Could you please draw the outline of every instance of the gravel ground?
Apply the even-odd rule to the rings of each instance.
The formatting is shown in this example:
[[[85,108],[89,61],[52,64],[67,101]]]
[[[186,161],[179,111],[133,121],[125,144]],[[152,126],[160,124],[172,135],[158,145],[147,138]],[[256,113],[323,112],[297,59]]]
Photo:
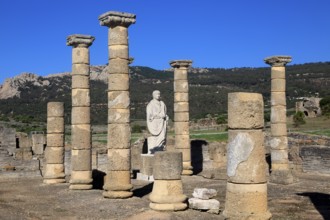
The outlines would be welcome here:
[[[124,219],[137,220],[141,219],[146,220],[157,219],[162,220],[211,219],[224,219],[221,215],[216,215],[189,209],[185,211],[175,212],[157,212],[149,209],[148,193],[150,193],[152,186],[146,182],[142,181],[133,180],[134,188],[134,197],[124,200],[118,200],[106,199],[102,197],[102,190],[97,189],[86,191],[73,191],[68,189],[69,184],[51,185],[46,185],[42,183],[42,178],[38,177],[32,178],[14,178],[2,177],[0,172],[0,219],[8,220],[13,219],[71,219]],[[273,215],[273,219],[298,220],[307,220],[330,219],[330,176],[304,174],[300,176],[298,182],[288,186],[269,184],[268,187],[269,210]],[[220,201],[221,211],[224,209],[225,191],[226,185],[226,180],[212,180],[197,176],[183,177],[184,188],[185,194],[190,197],[195,187],[215,188],[219,193],[216,198]]]

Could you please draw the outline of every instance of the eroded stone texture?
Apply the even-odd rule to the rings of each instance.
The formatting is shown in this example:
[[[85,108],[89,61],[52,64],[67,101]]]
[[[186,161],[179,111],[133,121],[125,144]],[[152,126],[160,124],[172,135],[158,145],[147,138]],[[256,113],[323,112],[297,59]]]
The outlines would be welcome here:
[[[108,153],[108,166],[106,180],[104,188],[103,196],[107,198],[126,198],[131,197],[133,193],[131,192],[132,186],[130,178],[131,153],[130,146],[131,131],[130,130],[130,117],[129,113],[130,107],[129,82],[129,69],[128,65],[132,62],[129,57],[128,38],[128,27],[136,21],[136,15],[122,12],[109,11],[99,16],[100,25],[109,27],[108,32],[108,38],[109,60],[107,70],[109,74],[108,77],[109,86],[108,95]]]
[[[64,160],[64,102],[49,102],[47,105],[47,145],[45,155],[45,162],[43,175],[44,179],[44,183],[48,184],[65,183]],[[52,125],[49,124],[52,123]]]
[[[273,56],[265,59],[264,61],[271,66],[271,134],[272,138],[271,143],[271,176],[270,181],[274,183],[283,184],[289,184],[293,182],[293,177],[289,169],[288,152],[287,132],[286,119],[286,97],[285,93],[286,89],[285,68],[286,64],[291,62],[291,56]]]
[[[190,155],[191,157],[191,150],[189,134],[189,93],[188,72],[188,68],[191,66],[192,62],[191,60],[175,60],[170,62],[170,64],[174,69],[174,117],[175,139],[175,147],[177,151],[182,152],[185,164],[183,167],[182,175],[192,175],[193,171],[192,170]]]
[[[270,219],[271,215],[268,210],[267,199],[266,161],[265,160],[263,128],[263,99],[261,94],[251,93],[230,93],[228,96],[228,111],[229,133],[227,153],[227,172],[228,178],[227,183],[225,209],[223,214],[226,219]]]
[[[69,189],[82,190],[92,189],[92,179],[91,172],[92,168],[91,151],[91,136],[90,113],[90,93],[89,60],[89,48],[95,39],[93,36],[76,34],[77,35],[70,35],[67,39],[67,45],[73,47],[72,52],[72,99],[71,134],[72,132],[71,141],[72,145],[71,149],[71,167],[72,171]]]
[[[183,187],[181,179],[182,165],[182,154],[177,152],[156,152],[154,158],[154,166],[153,173],[155,178],[153,188],[149,198],[151,202],[149,206],[152,209],[160,211],[176,211],[183,210],[187,208],[187,204],[184,202],[188,199],[183,193]]]

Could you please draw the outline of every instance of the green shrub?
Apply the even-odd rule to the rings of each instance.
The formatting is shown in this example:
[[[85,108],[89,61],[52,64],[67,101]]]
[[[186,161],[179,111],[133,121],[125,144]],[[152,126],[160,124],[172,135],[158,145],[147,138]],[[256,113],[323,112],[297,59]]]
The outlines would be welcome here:
[[[293,116],[293,123],[295,127],[297,127],[301,125],[306,123],[305,118],[304,120],[305,116],[304,113],[300,111],[296,112]]]

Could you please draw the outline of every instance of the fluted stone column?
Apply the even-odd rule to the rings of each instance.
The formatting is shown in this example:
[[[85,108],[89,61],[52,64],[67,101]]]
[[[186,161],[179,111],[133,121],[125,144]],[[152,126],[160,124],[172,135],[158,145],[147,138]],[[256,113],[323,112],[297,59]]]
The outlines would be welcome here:
[[[187,201],[187,196],[183,194],[183,187],[181,179],[182,167],[182,153],[178,152],[163,152],[159,151],[155,153],[154,160],[155,161],[153,169],[154,182],[152,191],[149,197],[151,202],[149,206],[151,209],[161,211],[176,211],[183,210],[187,208],[186,199]]]
[[[89,62],[89,46],[91,46],[95,38],[88,35],[75,34],[67,37],[67,45],[73,47],[72,52],[72,93],[71,138],[71,170],[70,189],[79,190],[84,190],[91,189],[93,180],[92,177],[91,152],[91,135],[90,112],[90,80],[89,69],[90,71]]]
[[[293,183],[293,178],[292,173],[289,167],[288,154],[287,124],[286,123],[286,84],[285,67],[287,63],[291,62],[291,56],[273,56],[265,58],[265,63],[271,65],[271,134],[272,138],[270,143],[271,147],[271,172],[270,181],[274,183],[283,184],[289,184]]]
[[[191,66],[192,62],[191,60],[175,60],[170,62],[170,64],[174,69],[174,116],[175,138],[175,147],[178,152],[182,152],[183,158],[183,168],[182,175],[192,175],[191,156],[191,149],[189,133],[189,95],[188,72],[188,68]]]
[[[271,215],[268,210],[267,199],[267,189],[266,166],[264,147],[263,129],[264,125],[263,99],[261,94],[253,93],[228,93],[228,122],[229,132],[227,154],[227,183],[225,207],[223,214],[227,219],[270,219]]]
[[[131,192],[132,186],[130,176],[131,163],[130,152],[130,140],[131,136],[130,123],[130,106],[129,83],[129,68],[128,66],[131,61],[129,58],[128,41],[128,28],[130,25],[135,23],[135,15],[121,12],[116,12],[110,11],[99,16],[100,25],[109,27],[108,41],[109,57],[108,71],[109,75],[108,81],[109,85],[108,96],[108,138],[107,142],[108,152],[108,162],[107,173],[104,188],[103,196],[109,198],[126,198],[131,197],[133,193]]]
[[[64,169],[65,171],[64,160],[64,102],[49,102],[47,105],[47,146],[45,152],[45,166],[43,175],[44,179],[43,182],[47,184],[64,183],[65,181],[65,174]]]

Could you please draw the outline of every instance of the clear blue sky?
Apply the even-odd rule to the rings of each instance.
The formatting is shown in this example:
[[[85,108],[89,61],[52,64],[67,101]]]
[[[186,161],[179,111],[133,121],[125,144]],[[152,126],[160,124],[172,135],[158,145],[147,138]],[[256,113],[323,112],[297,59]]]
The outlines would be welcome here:
[[[173,59],[192,59],[194,67],[255,67],[266,66],[263,62],[263,58],[272,55],[292,55],[294,64],[323,61],[330,61],[330,0],[279,0],[275,1],[259,0],[107,0],[0,0],[0,83],[6,78],[14,76],[22,72],[30,72],[43,75],[71,70],[71,47],[66,46],[66,37],[71,34],[92,34],[96,39],[91,47],[91,65],[99,65],[107,63],[107,28],[99,25],[98,16],[103,13],[112,10],[133,13],[137,15],[137,22],[129,28],[130,55],[136,59],[133,65],[147,66],[158,69],[169,68],[169,61]]]

